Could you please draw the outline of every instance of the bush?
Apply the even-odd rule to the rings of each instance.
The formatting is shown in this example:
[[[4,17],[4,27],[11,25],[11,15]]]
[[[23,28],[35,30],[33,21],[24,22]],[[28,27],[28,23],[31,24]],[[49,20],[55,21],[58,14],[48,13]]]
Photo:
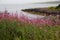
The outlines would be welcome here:
[[[60,3],[56,8],[56,9],[60,9]]]

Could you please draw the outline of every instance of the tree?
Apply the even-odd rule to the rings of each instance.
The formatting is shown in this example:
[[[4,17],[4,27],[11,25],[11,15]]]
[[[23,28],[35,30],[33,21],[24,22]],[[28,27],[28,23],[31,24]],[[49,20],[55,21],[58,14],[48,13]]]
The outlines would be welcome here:
[[[60,8],[60,4],[55,8],[59,9]]]

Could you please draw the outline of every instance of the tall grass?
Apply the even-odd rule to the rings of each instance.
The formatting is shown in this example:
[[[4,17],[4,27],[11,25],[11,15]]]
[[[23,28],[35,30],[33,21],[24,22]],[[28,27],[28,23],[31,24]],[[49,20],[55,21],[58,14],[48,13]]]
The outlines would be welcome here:
[[[29,20],[27,17],[23,16],[22,15],[19,19],[18,16],[15,15],[15,16],[10,15],[6,12],[3,13],[0,13],[0,40],[60,40],[60,22],[59,15],[57,15],[54,19],[50,18],[53,17],[51,15],[47,17],[41,19],[37,17],[37,19],[33,19]]]

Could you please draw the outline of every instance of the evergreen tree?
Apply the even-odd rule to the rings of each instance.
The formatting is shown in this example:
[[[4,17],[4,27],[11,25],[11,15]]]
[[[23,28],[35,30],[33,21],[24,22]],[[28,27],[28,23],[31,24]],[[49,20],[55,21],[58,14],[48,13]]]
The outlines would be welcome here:
[[[59,9],[60,8],[60,4],[55,8]]]

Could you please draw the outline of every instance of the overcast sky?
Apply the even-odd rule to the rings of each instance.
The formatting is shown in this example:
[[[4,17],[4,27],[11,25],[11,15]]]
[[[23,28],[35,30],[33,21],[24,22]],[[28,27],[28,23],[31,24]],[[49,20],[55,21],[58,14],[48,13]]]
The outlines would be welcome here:
[[[31,3],[42,2],[54,1],[60,1],[58,0],[0,0],[0,4],[22,4]]]

